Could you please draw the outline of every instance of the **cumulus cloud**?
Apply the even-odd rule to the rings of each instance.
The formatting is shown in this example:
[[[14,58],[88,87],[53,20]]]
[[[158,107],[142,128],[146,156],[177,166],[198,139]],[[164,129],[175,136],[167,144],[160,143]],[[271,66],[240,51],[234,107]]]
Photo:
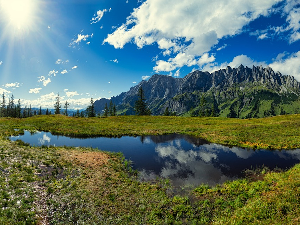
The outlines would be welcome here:
[[[9,83],[5,84],[5,87],[8,88],[16,88],[20,86],[20,83],[16,82],[14,83]]]
[[[38,82],[42,82],[43,84],[43,86],[47,86],[51,81],[51,79],[50,78],[46,79],[45,76],[40,76],[42,77],[37,77],[39,78]]]
[[[0,61],[0,67],[3,63],[3,61]]]
[[[274,62],[269,65],[272,69],[276,71],[280,71],[283,74],[287,75],[291,75],[295,77],[299,82],[300,80],[300,66],[299,68],[300,62],[300,51],[299,51],[295,53],[285,58],[286,59],[282,58],[287,54],[283,53],[279,54]]]
[[[102,18],[105,12],[107,12],[107,9],[103,9],[105,10],[100,10],[96,12],[98,13],[94,14],[94,16],[91,20],[91,24],[98,23]],[[111,10],[110,8],[109,12]]]
[[[290,43],[300,40],[300,5],[298,0],[288,0],[290,1],[286,1],[286,4],[284,8],[284,12],[288,15],[286,20],[288,24],[288,27],[285,29],[291,31],[290,39]]]
[[[0,87],[0,92],[1,94],[6,93],[11,93],[11,92],[5,89],[1,88]]]
[[[74,66],[73,65],[72,70],[78,68],[77,64],[76,66]]]
[[[173,0],[171,5],[167,0],[156,1],[158,0],[147,0],[142,3],[140,7],[136,8],[132,14],[128,17],[126,23],[117,28],[113,33],[108,35],[104,42],[112,45],[116,48],[123,48],[125,44],[132,42],[141,48],[147,45],[158,44],[158,48],[162,50],[164,56],[169,56],[168,60],[157,60],[154,70],[158,72],[161,71],[172,71],[185,65],[192,66],[197,65],[199,60],[202,55],[210,51],[211,48],[216,45],[221,38],[235,35],[242,32],[243,27],[262,15],[266,16],[271,13],[269,9],[281,0],[267,0],[263,1],[259,0],[245,0],[243,1],[229,0],[222,1],[218,0],[205,0],[201,1],[197,0],[184,1],[178,0]]]
[[[225,62],[219,65],[217,65],[213,63],[209,63],[204,66],[203,66],[202,70],[208,71],[209,72],[213,72],[221,69],[225,69],[228,66],[235,68],[239,67],[241,64],[243,65],[251,68],[254,64],[256,66],[263,65],[261,66],[266,66],[268,65],[264,62],[259,62],[255,61],[249,57],[245,55],[239,55],[235,57],[234,57],[232,61],[228,63],[229,62]]]
[[[65,69],[66,70],[61,71],[61,74],[65,74],[69,72]]]
[[[31,89],[30,88],[29,93],[38,94],[42,88],[33,88],[35,89]]]

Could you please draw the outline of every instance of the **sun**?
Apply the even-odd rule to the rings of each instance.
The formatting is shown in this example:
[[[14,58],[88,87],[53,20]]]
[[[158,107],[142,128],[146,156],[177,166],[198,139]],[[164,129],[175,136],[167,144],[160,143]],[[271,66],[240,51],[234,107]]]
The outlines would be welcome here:
[[[1,15],[6,22],[8,26],[12,27],[16,29],[21,30],[29,29],[32,24],[34,20],[34,17],[36,5],[35,0],[0,0],[0,9]]]

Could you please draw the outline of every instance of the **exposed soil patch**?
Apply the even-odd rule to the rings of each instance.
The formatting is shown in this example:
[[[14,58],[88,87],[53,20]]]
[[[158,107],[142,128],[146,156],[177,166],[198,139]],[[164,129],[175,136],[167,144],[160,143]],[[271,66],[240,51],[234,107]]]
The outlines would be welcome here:
[[[109,157],[108,155],[102,152],[81,152],[77,150],[70,150],[72,151],[68,151],[64,152],[64,158],[78,165],[86,167],[95,168],[99,168],[99,166],[103,165],[108,163]]]

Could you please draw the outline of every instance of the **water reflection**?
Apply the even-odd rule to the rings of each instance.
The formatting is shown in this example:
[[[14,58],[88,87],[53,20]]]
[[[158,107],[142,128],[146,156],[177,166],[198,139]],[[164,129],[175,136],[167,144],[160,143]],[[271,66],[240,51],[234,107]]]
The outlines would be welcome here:
[[[173,135],[154,136],[138,137],[104,138],[105,137],[82,139],[51,135],[51,133],[39,132],[32,134],[26,131],[24,135],[16,137],[11,137],[11,140],[20,139],[33,145],[39,146],[44,145],[67,146],[81,146],[97,148],[102,150],[116,152],[122,152],[126,158],[133,162],[133,168],[139,170],[143,180],[151,180],[160,177],[170,179],[175,186],[190,185],[198,185],[204,183],[213,185],[242,176],[244,170],[259,167],[266,166],[271,169],[278,168],[286,169],[300,162],[300,150],[280,151],[276,151],[258,150],[254,151],[235,147],[231,148],[225,146],[209,143],[204,140],[189,136],[173,134]]]

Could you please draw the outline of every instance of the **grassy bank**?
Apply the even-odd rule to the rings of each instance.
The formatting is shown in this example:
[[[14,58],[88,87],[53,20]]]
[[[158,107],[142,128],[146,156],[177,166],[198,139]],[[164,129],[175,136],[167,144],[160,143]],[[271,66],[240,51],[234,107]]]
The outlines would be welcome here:
[[[26,146],[21,143],[13,143],[1,139],[0,184],[1,188],[0,207],[0,224],[251,224],[300,224],[300,164],[288,171],[280,173],[268,172],[255,177],[261,180],[244,179],[226,183],[220,186],[211,188],[205,185],[200,186],[186,196],[180,196],[174,195],[171,188],[163,180],[153,184],[138,181],[121,156],[114,154],[82,148],[42,148]]]
[[[31,147],[20,141],[11,142],[1,138],[0,143],[0,224],[185,224],[300,224],[300,164],[284,172],[268,172],[264,170],[254,176],[248,178],[225,183],[216,187],[200,186],[184,196],[175,195],[167,181],[159,181],[154,184],[138,181],[134,173],[121,155],[99,151],[89,148],[42,147]],[[150,117],[118,117],[85,119],[87,118],[69,118],[62,116],[42,116],[25,119],[0,119],[0,133],[3,137],[18,132],[13,129],[43,130],[75,136],[92,136],[99,135],[110,136],[177,133],[191,134],[219,143],[242,145],[252,143],[268,145],[275,148],[292,146],[297,147],[299,116],[285,116],[263,119],[240,120],[236,119],[204,118]]]
[[[274,149],[289,149],[300,148],[300,115],[289,115],[258,119],[240,119],[220,118],[174,117],[152,116],[123,116],[103,118],[76,118],[59,115],[53,116],[39,116],[23,119],[0,119],[0,130],[5,135],[14,133],[13,128],[32,130],[49,131],[53,134],[57,134],[71,136],[86,137],[97,136],[152,135],[176,133],[193,135],[215,143],[236,146],[255,148]]]

